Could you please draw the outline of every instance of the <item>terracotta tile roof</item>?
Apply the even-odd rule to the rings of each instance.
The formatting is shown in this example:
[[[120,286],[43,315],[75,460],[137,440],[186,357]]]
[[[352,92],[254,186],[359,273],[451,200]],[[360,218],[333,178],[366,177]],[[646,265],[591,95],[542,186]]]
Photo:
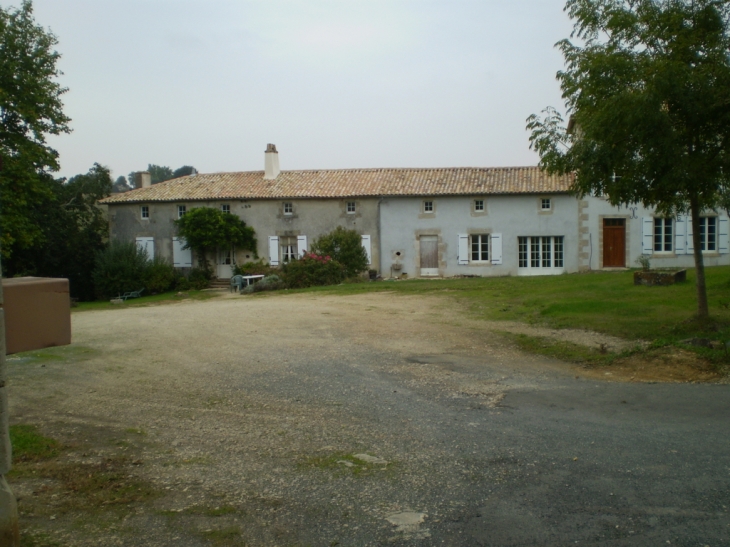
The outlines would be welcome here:
[[[506,194],[567,193],[573,176],[550,176],[536,167],[517,167],[513,168],[406,168],[282,171],[275,180],[263,180],[264,171],[204,174],[183,177],[108,197],[100,202],[107,204],[162,201],[197,201],[239,199],[330,198],[396,196],[480,195]]]

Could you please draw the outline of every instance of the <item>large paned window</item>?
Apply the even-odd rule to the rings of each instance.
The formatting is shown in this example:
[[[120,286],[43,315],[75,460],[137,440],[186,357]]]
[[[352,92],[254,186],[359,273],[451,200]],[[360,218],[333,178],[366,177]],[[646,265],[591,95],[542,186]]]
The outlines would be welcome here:
[[[489,234],[477,234],[470,236],[471,242],[471,262],[485,262],[489,261]]]
[[[703,251],[712,252],[717,251],[717,217],[700,217],[700,228],[701,250]]]
[[[564,265],[564,240],[563,236],[524,236],[518,238],[518,264],[520,268],[562,268]]]
[[[653,251],[660,253],[673,251],[673,220],[670,218],[654,218],[654,228]]]

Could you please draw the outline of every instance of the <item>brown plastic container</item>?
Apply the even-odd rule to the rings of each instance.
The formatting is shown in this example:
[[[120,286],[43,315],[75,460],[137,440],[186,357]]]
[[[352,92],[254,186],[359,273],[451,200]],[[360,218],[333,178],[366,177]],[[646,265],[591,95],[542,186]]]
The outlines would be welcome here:
[[[54,346],[71,344],[71,330],[69,284],[67,279],[30,277],[2,279],[4,302],[6,333],[6,353],[11,354]]]

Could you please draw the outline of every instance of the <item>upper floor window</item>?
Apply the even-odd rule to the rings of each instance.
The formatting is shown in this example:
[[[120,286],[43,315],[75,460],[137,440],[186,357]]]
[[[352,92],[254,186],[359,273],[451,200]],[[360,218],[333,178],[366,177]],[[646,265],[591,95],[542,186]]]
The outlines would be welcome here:
[[[149,206],[148,206],[145,205],[141,206],[141,218],[144,219],[149,219]]]
[[[430,200],[428,200],[423,202],[423,212],[426,213],[433,213],[434,211],[434,202]]]
[[[186,213],[186,205],[178,205],[178,218],[182,218]]]
[[[484,204],[484,200],[482,199],[476,199],[478,200],[474,200],[474,212],[484,212],[485,209]]]
[[[544,211],[548,211],[552,209],[552,203],[551,198],[541,198],[541,210]]]
[[[347,213],[355,213],[356,211],[356,202],[352,201],[348,201],[346,205],[346,209]]]
[[[230,204],[222,204],[221,207],[221,211],[224,213],[230,213]]]
[[[290,202],[285,202],[283,205],[283,211],[285,215],[292,215],[293,213],[293,204]]]
[[[673,220],[670,218],[654,218],[653,251],[656,252],[673,252]]]
[[[717,251],[717,217],[700,217],[700,228],[701,250],[710,252]]]

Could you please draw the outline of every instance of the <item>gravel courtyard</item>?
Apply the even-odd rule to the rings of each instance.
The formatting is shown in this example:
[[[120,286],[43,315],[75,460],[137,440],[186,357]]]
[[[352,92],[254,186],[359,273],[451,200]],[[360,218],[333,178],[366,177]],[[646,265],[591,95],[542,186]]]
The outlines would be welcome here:
[[[469,320],[451,300],[380,293],[346,297],[311,294],[219,298],[145,307],[73,313],[73,346],[49,350],[47,357],[9,356],[11,424],[33,424],[65,445],[59,461],[76,469],[96,469],[106,461],[121,462],[122,474],[151,489],[148,498],[115,499],[92,509],[67,501],[76,494],[54,479],[29,476],[10,479],[20,500],[21,526],[34,545],[289,546],[442,545],[452,546],[613,545],[730,545],[730,385],[606,381],[602,374],[519,352],[496,332],[505,326]]]

